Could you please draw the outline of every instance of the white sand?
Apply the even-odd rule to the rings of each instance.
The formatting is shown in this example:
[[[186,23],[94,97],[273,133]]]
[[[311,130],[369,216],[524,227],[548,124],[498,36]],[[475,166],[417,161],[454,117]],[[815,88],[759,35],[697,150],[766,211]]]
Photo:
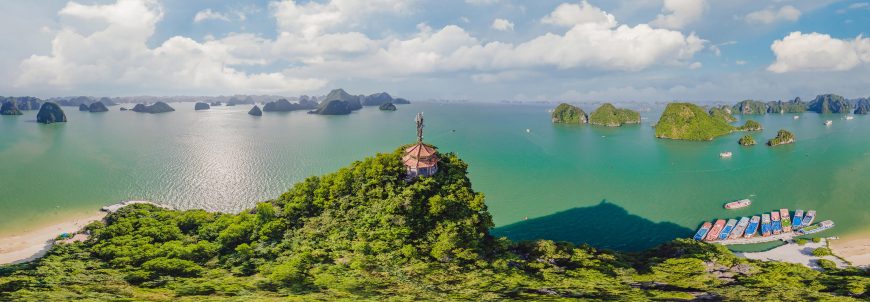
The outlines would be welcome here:
[[[773,249],[768,251],[755,253],[734,253],[735,255],[757,260],[770,261],[778,261],[801,264],[815,270],[824,270],[816,263],[820,259],[824,259],[832,261],[836,264],[838,268],[846,268],[850,266],[838,258],[833,256],[817,257],[812,254],[812,251],[820,247],[826,247],[826,239],[822,239],[819,243],[810,242],[802,246],[795,243],[790,243]]]
[[[845,241],[837,240],[832,242],[831,247],[834,253],[843,257],[854,265],[857,266],[866,266],[870,265],[870,238],[866,239],[860,239]]]
[[[94,221],[102,220],[106,215],[106,213],[99,213],[83,219],[76,219],[41,229],[27,232],[23,234],[0,238],[0,264],[20,263],[27,262],[42,256],[52,247],[55,238],[59,235],[65,233],[74,233],[78,231],[86,225]]]

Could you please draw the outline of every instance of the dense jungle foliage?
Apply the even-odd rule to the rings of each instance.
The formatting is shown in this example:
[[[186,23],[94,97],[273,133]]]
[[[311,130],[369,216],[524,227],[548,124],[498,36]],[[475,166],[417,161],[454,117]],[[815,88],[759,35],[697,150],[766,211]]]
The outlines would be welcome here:
[[[737,113],[742,114],[765,114],[767,111],[767,105],[763,102],[751,100],[745,100],[736,104],[733,108]]]
[[[309,177],[278,197],[239,214],[211,213],[199,210],[171,211],[144,204],[128,206],[85,228],[93,234],[87,242],[55,245],[45,256],[30,263],[0,266],[0,300],[33,301],[111,300],[128,301],[154,300],[175,301],[436,301],[453,300],[602,301],[669,301],[699,297],[732,301],[845,301],[865,298],[870,284],[870,273],[859,268],[838,269],[824,262],[828,270],[821,273],[797,264],[748,260],[735,256],[723,246],[681,239],[638,253],[622,253],[581,244],[543,240],[515,242],[487,234],[494,227],[482,194],[473,190],[467,175],[467,165],[453,153],[441,154],[440,171],[430,178],[419,178],[409,183],[403,182],[402,149],[365,159],[327,175]]]
[[[709,114],[715,118],[719,119],[726,123],[736,122],[738,120],[730,113],[728,113],[732,110],[723,108],[718,108],[714,107],[709,110]]]
[[[552,123],[567,123],[571,124],[586,123],[588,122],[588,116],[581,108],[577,107],[571,105],[566,103],[562,103],[556,107],[552,114],[551,119]]]
[[[840,113],[851,113],[851,104],[847,101],[841,96],[834,94],[826,94],[824,95],[818,95],[814,100],[809,103],[809,110],[814,111],[821,114]]]
[[[775,146],[785,144],[794,143],[795,139],[794,135],[790,132],[786,130],[782,129],[783,130],[779,130],[777,136],[773,139],[769,140],[767,144],[769,146]]]
[[[605,103],[590,114],[588,122],[592,124],[615,127],[620,126],[626,123],[641,123],[641,118],[640,113],[634,111],[629,109],[621,109],[615,108],[611,103]]]
[[[793,100],[785,102],[779,101],[773,102],[775,101],[768,102],[768,113],[801,113],[806,112],[809,107],[809,103],[803,103],[799,96]]]

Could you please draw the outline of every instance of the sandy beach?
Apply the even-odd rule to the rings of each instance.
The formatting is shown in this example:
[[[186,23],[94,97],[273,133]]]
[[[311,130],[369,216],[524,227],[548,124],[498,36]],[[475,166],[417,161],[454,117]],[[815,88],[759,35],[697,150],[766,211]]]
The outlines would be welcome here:
[[[834,253],[843,257],[857,266],[866,266],[870,265],[870,238],[863,239],[857,239],[845,241],[839,240],[832,241],[831,248]]]
[[[755,253],[734,253],[735,255],[757,260],[770,261],[778,261],[801,264],[815,270],[824,270],[816,263],[820,259],[824,259],[832,261],[840,268],[846,268],[850,266],[841,260],[833,256],[816,257],[811,252],[817,248],[826,246],[826,239],[822,239],[819,243],[810,242],[802,246],[795,243],[790,243],[773,249],[768,251]],[[838,254],[835,250],[834,254]]]
[[[65,233],[72,233],[76,232],[86,225],[94,221],[102,220],[108,213],[100,213],[84,218],[76,219],[57,224],[37,230],[32,230],[19,234],[0,238],[0,264],[20,263],[30,261],[41,256],[50,249],[53,244],[54,239],[59,235]]]

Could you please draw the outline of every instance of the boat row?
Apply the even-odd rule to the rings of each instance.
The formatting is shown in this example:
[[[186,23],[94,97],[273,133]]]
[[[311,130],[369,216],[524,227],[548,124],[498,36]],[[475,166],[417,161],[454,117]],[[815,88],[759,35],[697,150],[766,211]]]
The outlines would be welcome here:
[[[795,234],[800,235],[815,233],[829,228],[834,226],[834,223],[830,220],[822,222],[816,225],[811,225],[816,216],[816,212],[812,210],[805,213],[803,210],[797,210],[794,214],[794,219],[792,220],[788,209],[782,209],[759,216],[743,217],[741,219],[717,220],[715,223],[705,222],[692,239],[703,241],[711,241],[742,238],[750,239],[757,233],[760,227],[761,236],[768,236],[794,232]]]

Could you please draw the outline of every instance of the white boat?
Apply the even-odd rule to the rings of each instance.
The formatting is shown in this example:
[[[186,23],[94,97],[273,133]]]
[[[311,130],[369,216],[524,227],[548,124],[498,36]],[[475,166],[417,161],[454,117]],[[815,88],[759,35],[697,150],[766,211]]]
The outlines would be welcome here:
[[[530,129],[527,129],[527,132],[530,133]]]
[[[799,116],[794,116],[793,119],[799,119]]]
[[[730,157],[732,156],[732,152],[726,152],[724,153],[720,153],[719,157]]]
[[[851,120],[855,117],[851,116],[846,116],[845,119],[847,120]]]
[[[830,125],[832,124],[832,120],[828,120],[823,124],[826,125]]]

